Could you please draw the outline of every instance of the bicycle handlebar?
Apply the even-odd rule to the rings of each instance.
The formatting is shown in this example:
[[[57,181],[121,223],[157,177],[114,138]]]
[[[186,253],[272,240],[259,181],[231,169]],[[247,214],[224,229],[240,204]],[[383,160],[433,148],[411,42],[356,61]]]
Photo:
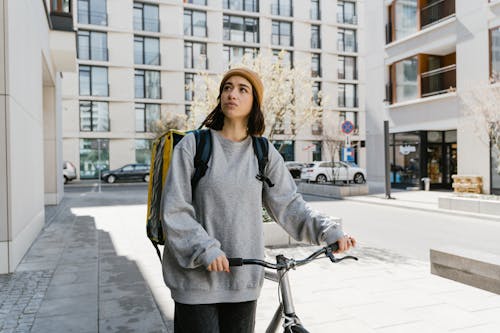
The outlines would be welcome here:
[[[320,249],[316,251],[308,257],[304,259],[300,260],[295,260],[291,258],[282,257],[284,258],[283,262],[275,263],[268,262],[263,260],[255,259],[232,258],[228,258],[229,264],[231,266],[255,265],[259,265],[267,268],[276,269],[276,270],[293,268],[295,267],[304,265],[314,260],[322,254],[329,258],[333,263],[339,262],[345,259],[349,259],[358,260],[358,258],[351,256],[347,256],[340,258],[335,258],[333,253],[338,250],[338,243],[336,242]]]

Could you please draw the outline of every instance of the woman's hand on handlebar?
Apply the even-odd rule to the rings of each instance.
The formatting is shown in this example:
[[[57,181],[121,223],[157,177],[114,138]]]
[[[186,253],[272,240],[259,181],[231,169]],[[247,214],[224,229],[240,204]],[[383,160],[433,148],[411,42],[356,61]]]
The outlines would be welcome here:
[[[222,256],[217,257],[207,268],[208,271],[213,272],[230,272],[229,267],[229,262],[225,255],[220,255]]]
[[[347,251],[353,247],[357,246],[356,245],[356,241],[355,238],[352,237],[347,235],[343,235],[345,236],[337,240],[338,244],[338,249],[333,253],[341,253]]]

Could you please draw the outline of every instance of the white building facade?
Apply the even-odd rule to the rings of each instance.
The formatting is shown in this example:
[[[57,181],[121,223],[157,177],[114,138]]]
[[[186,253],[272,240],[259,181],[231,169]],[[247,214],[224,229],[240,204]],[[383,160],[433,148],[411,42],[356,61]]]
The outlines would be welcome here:
[[[500,179],[494,168],[493,158],[488,139],[484,140],[484,133],[479,133],[474,119],[463,116],[468,113],[460,99],[474,86],[489,85],[491,77],[499,71],[500,17],[500,1],[441,0],[380,0],[366,2],[366,27],[376,27],[365,41],[367,55],[366,59],[367,164],[369,180],[384,182],[384,147],[383,124],[384,120],[390,121],[390,140],[391,182],[393,187],[412,188],[421,186],[423,177],[430,177],[431,189],[451,189],[453,174],[482,176],[484,193],[500,190]]]
[[[59,203],[63,196],[62,153],[62,127],[61,82],[62,72],[76,71],[76,52],[70,1],[54,1],[2,0],[0,7],[0,260],[0,274],[13,272],[18,264],[45,223],[45,204],[54,205]]]
[[[364,140],[365,117],[363,108],[362,67],[358,42],[361,32],[357,23],[362,15],[362,1],[290,0],[190,0],[77,0],[78,73],[64,76],[63,115],[64,158],[78,166],[80,178],[96,178],[98,166],[113,169],[128,163],[149,163],[151,140],[153,136],[151,123],[171,112],[181,114],[189,112],[193,96],[186,88],[200,72],[218,76],[228,69],[228,64],[236,62],[245,54],[261,54],[273,55],[284,49],[291,64],[306,61],[311,67],[315,90],[321,90],[331,98],[321,126],[326,127],[349,119],[356,125],[350,141],[355,145],[357,163],[365,165]],[[275,142],[286,145],[282,152],[286,160],[309,161],[331,159],[323,142],[322,132],[312,128],[305,131],[294,141]]]

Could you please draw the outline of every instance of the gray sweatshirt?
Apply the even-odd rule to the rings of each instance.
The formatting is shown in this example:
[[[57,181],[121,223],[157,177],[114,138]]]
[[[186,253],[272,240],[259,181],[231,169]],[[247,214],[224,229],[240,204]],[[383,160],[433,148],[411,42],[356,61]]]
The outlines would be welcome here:
[[[194,156],[197,148],[194,134],[187,134],[175,147],[164,190],[162,206],[164,229],[166,233],[166,245],[164,249],[163,276],[174,300],[186,304],[201,304],[250,301],[258,298],[264,279],[263,268],[255,266],[230,267],[231,272],[209,272],[206,267],[219,256],[264,259],[264,243],[262,221],[262,205],[264,204],[271,216],[295,239],[316,244],[336,242],[343,234],[340,225],[328,217],[312,211],[297,192],[295,182],[286,168],[279,152],[270,143],[269,158],[265,174],[276,186],[270,187],[257,179],[258,164],[250,136],[241,142],[233,142],[221,136],[219,132],[212,130],[212,153],[205,176],[200,179],[193,197],[190,183],[194,172]]]

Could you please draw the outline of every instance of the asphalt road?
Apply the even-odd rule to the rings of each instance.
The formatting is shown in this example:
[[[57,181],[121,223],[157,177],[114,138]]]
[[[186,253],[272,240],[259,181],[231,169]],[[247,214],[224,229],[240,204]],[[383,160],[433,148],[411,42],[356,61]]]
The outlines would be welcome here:
[[[343,221],[344,231],[355,237],[363,245],[375,248],[385,249],[400,255],[425,261],[429,261],[429,252],[430,248],[449,247],[458,247],[500,255],[500,222],[467,217],[422,211],[343,200],[332,200],[328,198],[306,195],[304,199],[309,202],[312,208],[329,215],[341,217]],[[101,184],[101,191],[109,194],[118,193],[137,198],[143,198],[139,201],[144,203],[147,195],[147,183],[133,183]],[[98,192],[98,183],[87,183],[82,185],[73,184],[65,186],[65,191],[73,195],[84,194],[90,192]]]

